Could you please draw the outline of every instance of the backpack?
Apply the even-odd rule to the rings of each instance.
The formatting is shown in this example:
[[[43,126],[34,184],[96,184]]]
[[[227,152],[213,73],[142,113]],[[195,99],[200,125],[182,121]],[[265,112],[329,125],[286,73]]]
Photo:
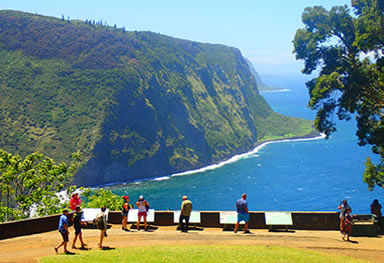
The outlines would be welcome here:
[[[104,213],[99,213],[93,221],[97,227],[105,225],[104,224]]]

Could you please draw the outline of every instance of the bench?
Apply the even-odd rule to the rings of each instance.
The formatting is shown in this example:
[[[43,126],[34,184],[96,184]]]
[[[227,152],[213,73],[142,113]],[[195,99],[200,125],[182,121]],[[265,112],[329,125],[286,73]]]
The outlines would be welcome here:
[[[273,226],[277,226],[277,227],[281,226],[285,227],[285,230],[288,231],[288,226],[292,226],[293,224],[292,217],[292,213],[290,212],[265,212],[265,221],[267,226],[269,226],[269,231],[272,231]]]

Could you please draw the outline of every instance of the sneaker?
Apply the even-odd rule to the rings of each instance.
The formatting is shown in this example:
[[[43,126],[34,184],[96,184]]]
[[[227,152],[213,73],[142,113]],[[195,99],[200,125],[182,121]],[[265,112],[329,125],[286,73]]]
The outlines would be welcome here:
[[[56,246],[54,249],[57,255],[58,251],[58,248]]]
[[[252,233],[248,230],[244,231],[244,234],[250,234]]]
[[[74,255],[75,253],[68,251],[66,251],[65,254],[68,255]]]

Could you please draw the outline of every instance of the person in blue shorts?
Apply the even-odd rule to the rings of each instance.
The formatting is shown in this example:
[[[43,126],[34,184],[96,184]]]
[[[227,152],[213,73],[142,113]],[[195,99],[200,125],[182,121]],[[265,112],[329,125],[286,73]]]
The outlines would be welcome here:
[[[236,201],[236,209],[238,214],[237,219],[237,223],[235,224],[235,228],[234,232],[237,233],[239,225],[240,222],[243,221],[245,222],[244,231],[244,233],[250,233],[250,231],[248,229],[249,214],[247,204],[247,200],[246,202],[247,195],[244,193],[240,199]]]
[[[54,248],[56,253],[58,253],[58,249],[62,246],[64,247],[64,253],[67,254],[75,254],[73,253],[68,251],[67,248],[67,244],[69,240],[69,233],[68,226],[69,228],[68,210],[66,209],[63,210],[63,215],[60,216],[59,221],[58,229],[63,239],[63,241],[58,245]]]

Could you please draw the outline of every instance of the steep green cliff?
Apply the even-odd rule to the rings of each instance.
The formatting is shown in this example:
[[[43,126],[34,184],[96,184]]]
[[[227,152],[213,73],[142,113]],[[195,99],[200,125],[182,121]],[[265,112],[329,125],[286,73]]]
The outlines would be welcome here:
[[[258,73],[255,69],[252,63],[249,59],[245,58],[249,67],[251,73],[255,79],[257,86],[259,91],[263,92],[264,91],[278,91],[279,89],[280,88],[271,87],[266,85],[262,80]]]
[[[13,11],[0,11],[0,148],[23,155],[37,150],[60,160],[68,160],[71,153],[80,149],[83,153],[83,165],[74,182],[84,185],[92,185],[160,176],[204,166],[224,159],[238,153],[247,151],[263,140],[307,135],[312,132],[312,122],[275,114],[258,92],[255,80],[239,50],[221,45],[204,44],[170,37],[149,32],[128,32],[124,30],[80,21],[68,21]]]

